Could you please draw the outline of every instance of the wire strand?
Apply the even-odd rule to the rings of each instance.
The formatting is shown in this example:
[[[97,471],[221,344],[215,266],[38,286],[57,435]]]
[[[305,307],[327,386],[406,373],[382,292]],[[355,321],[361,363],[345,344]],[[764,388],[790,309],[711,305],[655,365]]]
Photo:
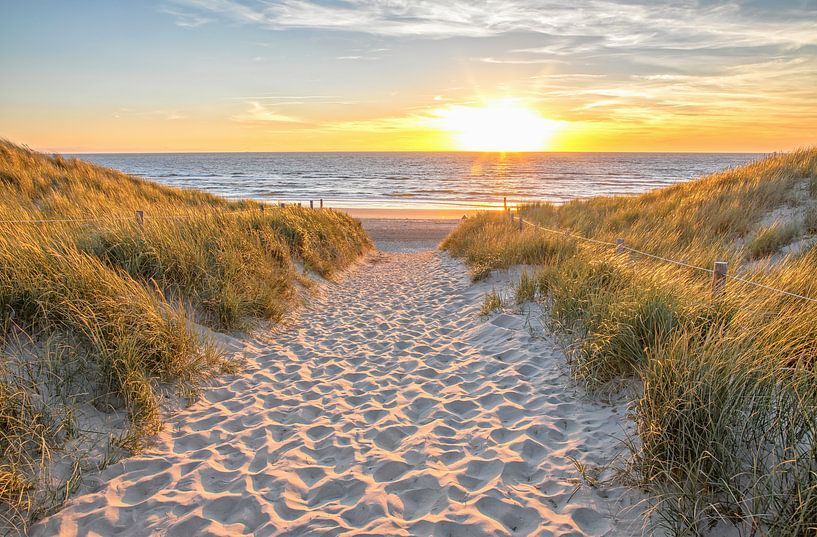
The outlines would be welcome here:
[[[645,252],[623,245],[624,249],[637,254],[645,256],[668,263],[704,272],[711,274],[714,270],[689,264],[679,261],[668,258],[663,257]]]
[[[817,303],[817,299],[812,298],[776,288],[750,280],[742,278],[735,276],[731,276],[727,275],[727,278],[753,286],[780,293],[787,296],[804,300],[811,302]]]
[[[116,221],[130,220],[135,217],[106,217],[104,218],[62,219],[5,220],[0,220],[0,224],[28,224]],[[544,231],[582,241],[604,246],[619,247],[614,243],[583,236],[567,229],[559,230],[540,225],[520,217],[522,223]],[[620,245],[627,251],[667,263],[711,274],[715,271],[705,268],[642,251],[625,245]],[[736,276],[726,275],[729,279],[791,297],[817,303],[817,299],[773,287],[750,280]],[[191,213],[175,215],[151,216],[149,220],[160,220],[193,218],[198,214]],[[243,212],[257,211],[256,207],[221,211],[233,214]],[[275,205],[270,208],[277,208]]]
[[[739,282],[767,290],[779,293],[783,295],[804,300],[810,302],[817,303],[817,299],[784,290],[763,284],[747,279],[736,276],[726,275],[727,278]],[[710,274],[714,273],[713,269],[705,268],[649,253],[629,247],[625,245],[620,245],[627,251],[641,255],[664,262],[703,272]],[[617,247],[617,244],[590,238],[575,234],[570,230],[558,230],[540,225],[523,219],[522,222],[536,228],[556,234],[568,236],[580,240],[607,246]]]
[[[27,224],[50,223],[93,222],[116,221],[135,220],[135,216],[121,217],[112,216],[108,217],[88,218],[66,219],[42,219],[20,220],[0,220],[0,224]],[[195,217],[202,213],[191,212],[186,214],[167,215],[155,216],[145,214],[151,220],[179,219]],[[258,208],[239,208],[222,211],[217,209],[212,212],[233,214],[243,212],[251,212],[258,211]],[[270,206],[273,208],[279,208],[275,206]]]

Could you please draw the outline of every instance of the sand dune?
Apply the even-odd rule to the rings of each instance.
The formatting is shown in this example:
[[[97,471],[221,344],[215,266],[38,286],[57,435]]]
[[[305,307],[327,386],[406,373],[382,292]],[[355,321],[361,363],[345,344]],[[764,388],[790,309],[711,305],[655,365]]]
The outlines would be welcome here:
[[[293,535],[407,535],[452,536],[510,535],[617,536],[641,533],[638,508],[630,507],[640,499],[623,487],[582,485],[571,457],[591,465],[608,463],[622,447],[618,441],[627,427],[622,409],[593,402],[569,381],[563,357],[551,341],[530,335],[520,314],[478,318],[481,299],[491,284],[470,285],[462,264],[436,252],[378,254],[333,285],[291,325],[273,334],[248,340],[243,351],[249,362],[245,373],[207,391],[203,400],[176,416],[151,451],[109,467],[60,512],[36,525],[33,535]]]

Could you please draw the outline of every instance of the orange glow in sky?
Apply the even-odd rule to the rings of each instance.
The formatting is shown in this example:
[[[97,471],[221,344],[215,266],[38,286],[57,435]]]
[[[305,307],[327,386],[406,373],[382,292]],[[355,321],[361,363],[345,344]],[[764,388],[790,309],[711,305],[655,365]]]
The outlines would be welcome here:
[[[457,147],[462,150],[469,151],[499,152],[534,151],[545,151],[551,149],[550,143],[558,127],[558,122],[544,118],[533,110],[507,100],[487,104],[481,107],[456,106],[438,111],[438,124],[440,128],[451,133]]]
[[[63,152],[280,151],[657,151],[758,152],[784,151],[817,143],[817,37],[814,8],[803,2],[702,3],[605,1],[580,10],[574,1],[501,0],[463,3],[363,0],[344,2],[265,0],[158,0],[154,2],[41,2],[4,2],[0,19],[0,74],[0,136],[41,150]]]

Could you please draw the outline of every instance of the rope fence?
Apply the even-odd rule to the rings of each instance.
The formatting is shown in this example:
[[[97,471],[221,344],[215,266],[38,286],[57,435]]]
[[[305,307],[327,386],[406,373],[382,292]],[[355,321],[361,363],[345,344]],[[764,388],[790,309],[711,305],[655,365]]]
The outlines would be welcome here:
[[[817,299],[780,289],[737,276],[729,275],[727,261],[715,261],[711,269],[694,265],[681,261],[657,255],[627,246],[623,238],[618,238],[615,242],[611,242],[583,236],[568,229],[556,229],[525,220],[517,207],[517,215],[507,206],[507,199],[503,197],[503,207],[513,224],[518,216],[518,228],[520,232],[527,225],[540,230],[600,246],[615,248],[615,252],[620,255],[626,252],[643,256],[659,261],[712,275],[712,292],[713,300],[717,300],[725,293],[727,280],[731,280],[805,301],[817,303]],[[0,224],[37,224],[60,223],[79,223],[134,220],[140,229],[144,230],[146,215],[144,210],[136,210],[133,217],[117,216],[90,218],[58,219],[0,220]],[[167,220],[191,218],[201,213],[190,212],[185,214],[149,216],[151,220]],[[221,212],[231,213],[264,211],[268,204],[261,203],[259,207],[251,209],[244,208]],[[315,208],[315,200],[309,200],[310,210]],[[282,208],[286,206],[284,202],[270,206]],[[319,199],[319,208],[323,209],[325,200]],[[290,205],[301,207],[302,203],[294,203]]]
[[[518,227],[520,231],[527,225],[540,230],[574,239],[580,241],[608,247],[613,247],[618,255],[627,252],[647,257],[659,261],[712,275],[712,296],[715,301],[725,294],[727,281],[731,280],[798,299],[817,304],[817,299],[770,286],[748,279],[728,274],[728,263],[724,261],[715,261],[711,269],[694,265],[677,260],[642,251],[625,245],[624,238],[618,238],[615,243],[583,236],[566,229],[561,230],[548,227],[524,219],[517,206]],[[514,212],[507,207],[507,202],[503,199],[503,206],[513,224],[515,220]]]

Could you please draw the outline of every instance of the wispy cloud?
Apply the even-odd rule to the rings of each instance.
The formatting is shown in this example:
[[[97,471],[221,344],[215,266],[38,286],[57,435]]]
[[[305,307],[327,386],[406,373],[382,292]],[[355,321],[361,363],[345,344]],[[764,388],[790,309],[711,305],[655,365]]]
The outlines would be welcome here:
[[[457,39],[450,45],[440,45],[438,50],[461,55],[456,61],[466,64],[468,84],[459,88],[426,88],[446,104],[468,104],[468,100],[490,94],[523,96],[553,119],[645,132],[651,129],[718,124],[725,130],[760,129],[758,121],[766,125],[802,125],[817,116],[817,30],[817,6],[810,0],[757,0],[750,2],[588,0],[578,3],[571,0],[332,0],[167,0],[174,10],[274,31],[311,30],[366,34],[354,47],[334,51],[336,61],[360,61],[379,58],[383,52],[360,45],[369,41],[390,46],[399,58],[418,40]],[[352,132],[396,133],[426,128],[433,118],[418,100],[404,104],[403,114],[391,112],[384,117],[348,117],[344,120],[303,122],[297,128]],[[270,96],[244,99],[259,106],[242,115],[245,121],[287,121],[299,117],[287,114],[289,104],[340,104],[342,97],[276,99]],[[345,34],[337,42],[351,42]],[[426,43],[417,48],[428,51]]]
[[[575,74],[534,77],[531,96],[545,107],[559,107],[563,118],[574,121],[645,122],[675,124],[718,121],[724,127],[733,122],[752,122],[781,123],[788,115],[803,121],[812,118],[817,122],[817,111],[813,89],[817,84],[817,58],[778,58],[769,60],[748,61],[723,67],[716,73],[681,73],[627,74],[616,77]]]
[[[550,58],[506,58],[482,57],[477,60],[484,63],[495,64],[525,65],[548,64],[560,64],[567,63],[563,60]]]
[[[598,40],[597,45],[616,48],[652,46],[684,49],[717,46],[777,45],[798,46],[817,43],[817,34],[814,30],[815,8],[793,2],[791,8],[776,2],[769,2],[766,8],[742,6],[736,3],[708,5],[693,1],[636,3],[611,0],[589,0],[579,10],[572,0],[499,0],[435,2],[428,0],[351,0],[330,4],[313,0],[175,0],[175,4],[212,15],[218,14],[236,21],[260,25],[272,29],[304,28],[349,31],[391,36],[420,36],[436,38],[490,36],[513,32],[527,32],[563,38],[569,46],[588,48],[591,44],[576,42]],[[552,53],[558,51],[563,42],[559,41],[543,48]]]
[[[264,94],[257,94],[259,95],[232,97],[227,98],[227,100],[234,101],[240,101],[246,103],[264,103],[264,107],[273,107],[277,108],[289,106],[333,105],[341,105],[346,106],[359,104],[359,101],[355,100],[344,99],[340,96],[332,95],[286,95]]]
[[[161,109],[135,109],[127,107],[120,107],[112,116],[118,119],[125,117],[147,120],[157,120],[174,121],[188,118],[185,114],[177,110]]]
[[[170,15],[175,19],[175,24],[180,27],[189,28],[195,28],[203,25],[212,22],[212,18],[203,16],[197,13],[181,9],[177,9],[167,6],[160,7],[160,12]]]
[[[363,50],[352,50],[349,54],[337,56],[336,59],[341,60],[368,61],[379,60],[383,58],[383,53],[391,50],[387,48],[373,48],[375,49]]]
[[[271,109],[259,102],[255,101],[247,101],[248,108],[244,111],[231,117],[235,122],[254,124],[279,123],[300,123],[304,121],[300,118],[285,114],[279,113],[278,111]]]

